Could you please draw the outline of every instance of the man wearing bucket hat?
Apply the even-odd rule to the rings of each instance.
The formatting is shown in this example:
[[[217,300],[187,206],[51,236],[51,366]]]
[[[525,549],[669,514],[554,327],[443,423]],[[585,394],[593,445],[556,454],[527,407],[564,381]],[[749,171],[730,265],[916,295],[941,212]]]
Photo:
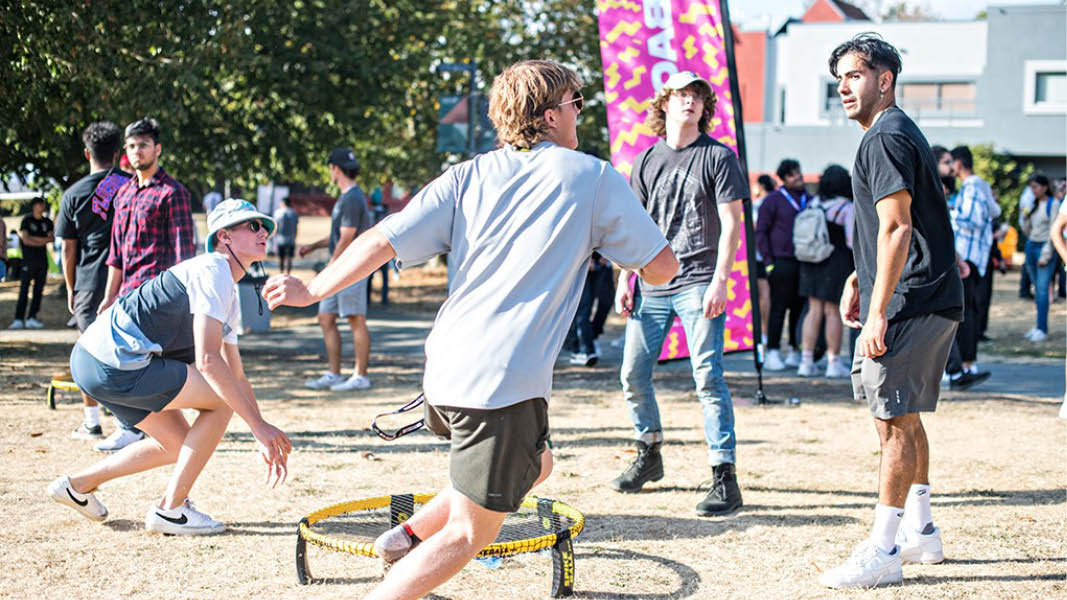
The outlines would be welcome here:
[[[664,284],[640,283],[640,299],[635,301],[627,270],[621,274],[616,295],[617,310],[627,319],[621,380],[632,423],[638,455],[631,465],[610,484],[619,492],[637,492],[647,483],[664,477],[660,449],[664,436],[652,381],[653,370],[667,331],[676,316],[680,318],[686,335],[697,396],[703,408],[705,438],[712,475],[710,489],[695,509],[700,516],[718,516],[733,512],[743,504],[735,473],[735,437],[732,401],[723,376],[722,360],[728,281],[739,242],[742,201],[750,192],[735,152],[708,136],[717,98],[707,81],[691,71],[672,74],[654,98],[645,123],[662,139],[636,157],[630,179],[631,188],[666,237],[681,265],[676,276]]]
[[[323,333],[328,362],[328,370],[320,376],[306,380],[305,386],[312,389],[330,389],[335,391],[362,390],[370,387],[368,371],[370,336],[366,321],[368,279],[364,278],[319,302],[318,320]],[[332,210],[330,236],[308,245],[300,246],[299,253],[301,257],[318,248],[329,248],[331,264],[338,259],[353,240],[371,227],[371,217],[365,195],[355,181],[360,172],[360,167],[352,148],[334,148],[328,159],[331,182],[339,187],[342,192]],[[352,333],[354,353],[354,373],[349,379],[341,375],[341,338],[337,323],[338,316],[347,320]]]
[[[117,300],[92,323],[74,347],[70,361],[72,377],[82,390],[114,413],[123,426],[140,428],[149,436],[72,475],[59,477],[48,486],[47,495],[92,520],[103,521],[109,513],[93,492],[101,485],[113,479],[174,463],[175,468],[161,501],[150,506],[145,517],[145,530],[176,535],[205,535],[224,531],[226,526],[196,509],[188,498],[191,488],[217,446],[234,411],[248,424],[268,469],[268,483],[284,481],[291,444],[286,435],[263,419],[237,349],[237,333],[240,317],[236,283],[246,272],[248,264],[266,258],[266,241],[275,229],[275,222],[244,200],[225,200],[208,217],[207,253],[177,264]],[[190,426],[181,409],[195,409],[199,414]]]

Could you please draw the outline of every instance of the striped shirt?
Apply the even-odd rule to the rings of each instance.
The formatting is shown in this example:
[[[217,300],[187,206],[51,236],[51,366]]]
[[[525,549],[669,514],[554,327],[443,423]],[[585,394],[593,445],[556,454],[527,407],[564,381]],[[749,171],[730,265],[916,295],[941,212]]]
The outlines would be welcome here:
[[[993,243],[993,220],[1001,215],[1000,208],[994,198],[990,186],[980,177],[972,174],[962,181],[951,215],[953,228],[955,235],[955,248],[958,255],[977,267],[979,275],[984,277]]]

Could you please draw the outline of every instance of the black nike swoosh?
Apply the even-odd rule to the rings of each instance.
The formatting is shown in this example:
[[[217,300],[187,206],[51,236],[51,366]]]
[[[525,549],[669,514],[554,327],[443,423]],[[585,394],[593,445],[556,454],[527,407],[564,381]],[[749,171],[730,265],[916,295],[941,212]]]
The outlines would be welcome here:
[[[172,518],[165,516],[161,514],[157,511],[156,515],[167,521],[175,524],[182,525],[186,524],[188,520],[186,515],[183,513],[180,518]]]
[[[85,507],[88,503],[88,499],[79,501],[78,499],[74,497],[69,488],[66,489],[66,490],[71,500],[80,506]]]

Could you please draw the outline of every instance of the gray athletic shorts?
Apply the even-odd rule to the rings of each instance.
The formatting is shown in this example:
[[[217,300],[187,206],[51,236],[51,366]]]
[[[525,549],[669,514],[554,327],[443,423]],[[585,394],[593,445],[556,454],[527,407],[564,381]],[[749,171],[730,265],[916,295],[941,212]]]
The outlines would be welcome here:
[[[433,405],[425,402],[425,425],[431,432],[451,441],[450,464],[450,477],[453,488],[483,508],[499,512],[516,512],[541,472],[541,457],[548,443],[548,425],[547,402],[541,398],[535,398],[497,409],[474,409]]]
[[[87,327],[94,321],[97,315],[97,310],[104,296],[103,288],[95,290],[89,290],[75,291],[74,296],[74,314],[79,332],[84,332]]]
[[[149,364],[145,368],[134,370],[121,370],[100,362],[76,342],[70,360],[71,373],[74,381],[84,393],[111,411],[120,422],[128,428],[133,428],[152,412],[160,412],[176,397],[183,387],[188,376],[187,363],[173,359],[166,359],[153,355]]]
[[[367,311],[367,280],[363,279],[334,295],[323,299],[319,304],[318,314],[335,314],[343,318],[356,315],[365,315]]]
[[[886,353],[873,359],[860,356],[858,347],[853,360],[851,374],[854,396],[858,400],[866,400],[873,417],[884,420],[912,413],[935,411],[940,391],[940,383],[947,361],[952,342],[958,326],[958,322],[933,314],[926,314],[889,324],[885,337]]]

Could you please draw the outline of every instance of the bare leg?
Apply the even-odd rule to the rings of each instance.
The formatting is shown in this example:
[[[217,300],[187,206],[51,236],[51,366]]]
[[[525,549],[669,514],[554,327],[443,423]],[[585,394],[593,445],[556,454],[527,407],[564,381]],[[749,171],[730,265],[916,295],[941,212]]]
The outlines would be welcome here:
[[[757,278],[758,297],[760,306],[761,328],[761,335],[766,336],[767,332],[770,304],[770,287],[766,278]]]
[[[352,315],[348,317],[349,325],[352,333],[354,349],[354,363],[355,372],[360,375],[366,376],[368,371],[370,342],[370,337],[365,315]]]
[[[177,460],[178,454],[189,427],[181,413],[176,411],[165,411],[158,413],[152,413],[138,424],[149,436],[124,448],[70,477],[71,485],[75,491],[84,493],[94,490],[102,484],[113,479],[173,463]]]
[[[809,305],[802,328],[802,351],[807,352],[814,352],[815,347],[822,322],[825,302],[813,297],[808,299]]]
[[[336,324],[337,315],[330,313],[319,313],[318,320],[323,333],[328,362],[328,367],[330,372],[339,374],[341,371],[341,343],[340,334]]]
[[[915,481],[917,469],[917,430],[922,426],[917,412],[885,420],[874,419],[881,444],[881,461],[879,473],[879,504],[903,508],[911,484]]]
[[[912,483],[929,485],[929,451],[928,442],[925,430],[920,418],[914,437],[916,460],[915,474]]]
[[[83,400],[84,406],[89,407],[97,406],[99,404],[86,394],[83,392],[81,395]]]
[[[827,343],[827,354],[834,356],[840,356],[842,341],[843,329],[843,325],[838,307],[835,303],[827,302],[823,302],[823,309],[825,320],[825,332]]]

